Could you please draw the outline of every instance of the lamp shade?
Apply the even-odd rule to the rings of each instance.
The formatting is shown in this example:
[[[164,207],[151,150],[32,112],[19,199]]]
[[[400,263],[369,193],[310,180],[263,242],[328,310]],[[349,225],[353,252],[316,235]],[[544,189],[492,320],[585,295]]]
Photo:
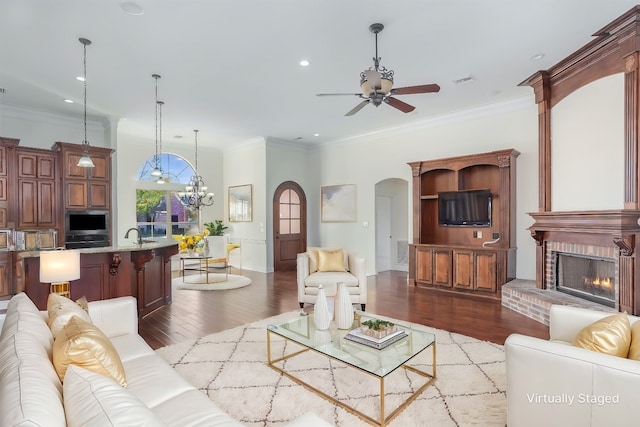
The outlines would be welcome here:
[[[71,250],[55,250],[51,251],[44,251],[40,252],[40,283],[54,283],[75,280],[80,278],[80,252]]]

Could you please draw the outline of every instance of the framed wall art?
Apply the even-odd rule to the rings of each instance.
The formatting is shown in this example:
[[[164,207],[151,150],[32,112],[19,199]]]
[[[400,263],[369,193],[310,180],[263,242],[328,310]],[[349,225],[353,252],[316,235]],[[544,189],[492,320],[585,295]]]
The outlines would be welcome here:
[[[356,185],[352,184],[343,185],[325,186],[321,187],[321,222],[354,222],[357,220],[356,203]]]
[[[252,187],[251,183],[246,185],[232,186],[228,187],[228,198],[229,220],[231,222],[252,222]]]

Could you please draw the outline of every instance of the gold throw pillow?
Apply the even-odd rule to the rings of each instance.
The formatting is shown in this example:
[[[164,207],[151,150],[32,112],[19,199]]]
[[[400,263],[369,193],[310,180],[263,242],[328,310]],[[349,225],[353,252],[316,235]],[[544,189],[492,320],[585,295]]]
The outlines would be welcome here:
[[[50,293],[47,301],[48,323],[54,339],[73,315],[77,316],[91,324],[91,319],[88,314],[79,304],[68,298],[54,293]]]
[[[574,346],[602,353],[626,358],[629,351],[631,340],[631,327],[626,312],[605,317],[587,326],[580,331],[573,342]]]
[[[100,329],[76,316],[72,316],[55,339],[53,347],[53,363],[61,382],[63,380],[69,365],[76,365],[93,372],[112,378],[121,385],[126,387],[126,380],[125,371],[120,358],[113,345]]]
[[[318,249],[308,249],[307,252],[309,256],[309,270],[310,274],[318,271]]]
[[[640,361],[640,321],[636,321],[631,327],[631,342],[627,358]]]
[[[341,249],[337,249],[330,251],[318,250],[318,271],[323,272],[345,272],[343,250]]]

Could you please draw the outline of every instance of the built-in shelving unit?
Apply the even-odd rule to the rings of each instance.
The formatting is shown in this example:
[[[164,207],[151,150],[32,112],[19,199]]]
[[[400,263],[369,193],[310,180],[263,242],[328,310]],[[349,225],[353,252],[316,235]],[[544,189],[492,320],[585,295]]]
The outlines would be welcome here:
[[[515,277],[515,196],[516,158],[521,153],[512,149],[450,158],[408,163],[413,173],[413,242],[410,246],[409,280],[412,285],[499,298],[502,285]],[[438,215],[439,193],[467,190],[489,190],[491,194],[491,223],[487,226],[439,226]]]

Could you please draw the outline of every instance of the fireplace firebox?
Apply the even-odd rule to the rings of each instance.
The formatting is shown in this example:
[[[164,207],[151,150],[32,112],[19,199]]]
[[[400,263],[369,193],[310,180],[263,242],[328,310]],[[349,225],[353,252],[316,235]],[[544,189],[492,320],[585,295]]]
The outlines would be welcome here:
[[[615,307],[615,260],[567,253],[556,252],[556,287],[557,291],[562,292],[610,307]]]

